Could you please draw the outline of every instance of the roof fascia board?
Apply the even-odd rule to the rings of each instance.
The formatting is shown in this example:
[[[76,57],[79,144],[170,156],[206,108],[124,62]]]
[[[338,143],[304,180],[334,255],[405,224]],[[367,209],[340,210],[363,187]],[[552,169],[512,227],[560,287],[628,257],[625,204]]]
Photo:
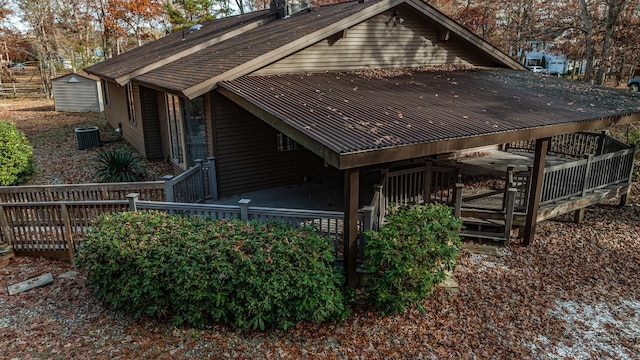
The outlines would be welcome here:
[[[461,138],[383,149],[341,154],[338,169],[342,170],[360,167],[421,157],[465,149],[523,140],[533,140],[563,134],[606,128],[613,126],[627,124],[634,122],[640,122],[640,113],[630,114],[569,123],[508,132]]]
[[[330,165],[338,168],[339,162],[339,154],[320,143],[306,134],[292,127],[276,116],[269,113],[257,105],[250,102],[246,99],[223,87],[217,87],[216,91],[263,121],[272,127],[281,132],[315,154],[319,156],[323,159]]]
[[[230,39],[243,33],[254,29],[264,25],[276,19],[276,14],[270,14],[265,18],[250,23],[246,25],[213,38],[175,54],[162,59],[142,67],[134,71],[114,79],[120,85],[124,85],[131,80],[131,79],[149,72],[168,64],[195,53],[226,40]]]
[[[201,95],[213,89],[216,84],[221,81],[229,81],[252,72],[316,43],[336,33],[349,28],[400,4],[406,2],[406,0],[386,0],[366,8],[348,17],[278,48],[268,52],[249,61],[203,82],[187,88],[183,92],[187,98],[192,99]]]
[[[411,5],[419,11],[431,18],[442,26],[448,29],[477,47],[495,59],[515,70],[525,70],[526,67],[510,57],[481,38],[437,10],[418,0],[407,0],[407,4]]]

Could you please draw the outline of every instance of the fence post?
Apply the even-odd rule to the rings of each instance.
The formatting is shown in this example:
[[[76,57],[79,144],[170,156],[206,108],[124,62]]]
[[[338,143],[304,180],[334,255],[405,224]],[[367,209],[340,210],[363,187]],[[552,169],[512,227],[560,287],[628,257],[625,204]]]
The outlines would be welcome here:
[[[127,199],[129,203],[129,211],[134,212],[138,211],[137,210],[137,204],[136,204],[139,199],[139,194],[137,193],[131,193],[127,195]]]
[[[585,196],[591,176],[591,170],[593,158],[593,155],[589,155],[587,159],[587,164],[585,168],[585,172],[583,177],[584,181],[583,182],[583,186],[581,196]]]
[[[526,209],[528,208],[529,198],[531,190],[533,173],[533,168],[532,164],[527,166],[528,175],[526,181],[525,187],[524,202],[524,208]]]
[[[381,226],[383,221],[386,214],[386,202],[384,196],[383,190],[383,186],[382,184],[378,184],[374,186],[375,192],[377,196],[378,201],[377,208],[377,214],[375,214],[377,217],[377,229]]]
[[[166,202],[174,202],[175,198],[173,184],[172,179],[175,177],[172,175],[164,175],[162,179],[164,180],[165,198]]]
[[[241,199],[239,202],[241,213],[241,220],[244,221],[249,221],[248,210],[249,203],[252,201],[249,199]]]
[[[503,201],[502,205],[503,211],[506,209],[508,200],[508,193],[510,189],[510,188],[514,186],[514,174],[515,166],[511,164],[507,165],[506,179],[505,186],[505,192],[503,197]]]
[[[68,211],[67,205],[63,202],[64,203],[60,203],[61,208],[61,216],[63,221],[64,227],[65,236],[67,243],[70,259],[73,263],[75,253],[73,233],[73,230],[71,226],[70,217]]]
[[[2,233],[4,240],[4,242],[8,244],[8,245],[12,245],[13,244],[13,240],[12,235],[10,230],[10,225],[7,219],[3,206],[0,206],[0,228],[2,229]]]
[[[195,159],[194,162],[198,169],[198,179],[199,183],[197,187],[196,185],[196,190],[198,194],[196,201],[196,203],[204,203],[205,201],[204,180],[204,175],[203,160],[201,159]]]
[[[208,174],[210,193],[213,201],[218,200],[217,178],[216,167],[216,158],[214,157],[210,157],[208,158],[209,162]]]
[[[462,199],[462,194],[464,186],[464,184],[460,183],[456,183],[455,185],[454,198],[454,216],[460,219],[461,215]]]
[[[515,188],[508,188],[507,192],[506,207],[505,228],[504,233],[505,241],[505,245],[509,245],[512,226],[513,224],[513,219],[515,200],[517,189]]]

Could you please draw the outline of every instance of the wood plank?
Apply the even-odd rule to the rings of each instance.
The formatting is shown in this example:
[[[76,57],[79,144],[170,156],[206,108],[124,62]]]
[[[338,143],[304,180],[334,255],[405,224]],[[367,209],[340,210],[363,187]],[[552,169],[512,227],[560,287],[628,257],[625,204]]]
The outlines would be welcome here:
[[[32,289],[36,287],[43,286],[48,284],[53,283],[53,278],[51,273],[47,273],[37,277],[24,281],[20,283],[9,286],[8,289],[9,295],[13,295]]]

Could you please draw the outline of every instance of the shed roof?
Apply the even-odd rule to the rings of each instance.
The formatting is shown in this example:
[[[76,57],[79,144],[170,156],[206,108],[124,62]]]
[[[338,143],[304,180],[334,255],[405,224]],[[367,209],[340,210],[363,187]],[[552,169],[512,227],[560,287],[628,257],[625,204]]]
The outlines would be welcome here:
[[[461,149],[527,139],[533,139],[578,131],[595,129],[640,120],[640,95],[631,92],[595,86],[554,77],[546,77],[529,72],[503,69],[423,70],[376,70],[371,72],[306,74],[274,76],[247,76],[221,83],[218,91],[321,156],[331,164],[341,169],[407,159]]]

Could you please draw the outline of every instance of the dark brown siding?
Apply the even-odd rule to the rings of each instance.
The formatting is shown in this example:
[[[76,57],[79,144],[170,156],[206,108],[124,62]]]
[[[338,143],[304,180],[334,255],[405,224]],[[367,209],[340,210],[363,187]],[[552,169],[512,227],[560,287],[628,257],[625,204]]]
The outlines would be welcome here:
[[[471,50],[471,46],[453,35],[447,41],[440,40],[437,27],[426,22],[424,17],[416,14],[416,10],[408,6],[400,6],[397,11],[405,21],[396,25],[389,21],[393,13],[393,9],[385,12],[347,30],[343,38],[330,38],[320,42],[253,73],[259,75],[310,72],[337,71],[354,71],[378,68],[408,68],[449,64],[489,66],[493,64],[486,56]]]
[[[299,147],[296,151],[278,152],[276,148],[276,141],[277,131],[266,124],[223,96],[215,95],[213,98],[215,122],[217,168],[219,192],[221,196],[225,196],[272,187],[300,182],[304,176],[316,176],[334,174],[339,174],[336,169],[324,166],[323,160],[307,150]]]
[[[166,97],[165,93],[157,92],[158,116],[160,135],[161,139],[162,155],[163,159],[167,161],[170,159],[170,147],[169,132],[167,119]]]
[[[109,100],[109,104],[105,106],[105,116],[109,124],[115,128],[120,124],[122,128],[122,137],[137,150],[141,154],[146,156],[146,151],[144,141],[144,136],[142,122],[142,116],[139,86],[137,85],[133,86],[135,100],[136,122],[129,121],[128,111],[125,87],[120,86],[112,82],[108,82]]]
[[[161,137],[159,119],[159,111],[157,99],[157,92],[154,90],[140,86],[142,122],[144,132],[146,153],[146,157],[149,159],[163,159]]]

